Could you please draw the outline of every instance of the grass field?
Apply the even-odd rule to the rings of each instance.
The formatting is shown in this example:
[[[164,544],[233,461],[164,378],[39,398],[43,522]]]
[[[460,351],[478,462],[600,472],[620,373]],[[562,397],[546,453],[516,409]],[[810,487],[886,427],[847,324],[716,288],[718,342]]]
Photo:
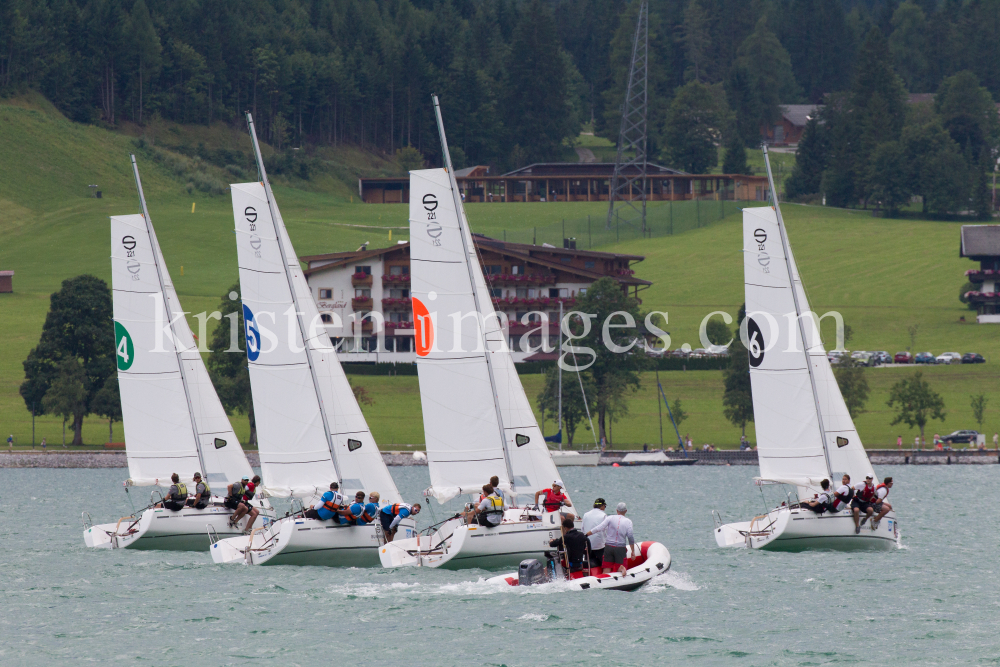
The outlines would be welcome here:
[[[21,363],[38,339],[51,294],[64,279],[87,272],[110,281],[107,216],[138,210],[127,154],[135,149],[133,137],[67,121],[38,101],[0,103],[0,269],[15,269],[15,294],[0,296],[0,422],[0,434],[13,433],[20,444],[31,442],[31,416],[17,392],[23,376]],[[995,398],[985,428],[1000,429],[1000,370],[1000,328],[974,324],[974,315],[956,299],[970,261],[958,258],[959,223],[872,218],[868,212],[788,205],[783,207],[793,247],[815,311],[839,310],[854,332],[853,349],[901,350],[910,346],[908,327],[918,325],[915,351],[979,351],[989,360],[984,366],[931,368],[926,370],[949,404],[948,430],[972,427],[967,395],[982,391]],[[625,242],[605,248],[647,256],[637,267],[637,275],[655,283],[641,294],[644,308],[668,312],[673,345],[700,346],[697,330],[704,315],[719,309],[735,316],[743,297],[738,214],[710,226],[673,236]],[[170,271],[185,307],[194,313],[214,309],[223,293],[237,278],[230,197],[187,192],[184,184],[158,162],[139,161],[149,205]],[[278,183],[274,191],[299,255],[354,249],[367,240],[375,247],[406,238],[407,210],[404,205],[362,205],[347,188],[331,188],[332,194]],[[359,377],[377,401],[365,409],[376,437],[386,447],[423,442],[415,377]],[[669,398],[680,398],[692,417],[681,427],[699,443],[734,444],[740,434],[721,417],[721,375],[716,372],[661,373]],[[606,203],[470,204],[467,209],[473,229],[499,238],[504,230],[524,229],[607,213]],[[863,439],[872,444],[894,442],[898,427],[889,427],[884,402],[892,379],[910,369],[878,369],[868,374],[874,390],[869,412],[856,420]],[[647,378],[627,420],[614,426],[617,443],[659,442],[654,384]],[[36,418],[36,437],[56,442],[62,429],[60,419]],[[107,439],[107,423],[91,417],[84,428],[85,442],[98,443]],[[538,394],[540,376],[524,376],[529,398]],[[246,419],[233,417],[238,435],[247,436]],[[99,184],[103,199],[90,196],[89,184]],[[121,426],[116,424],[115,440],[122,440]]]

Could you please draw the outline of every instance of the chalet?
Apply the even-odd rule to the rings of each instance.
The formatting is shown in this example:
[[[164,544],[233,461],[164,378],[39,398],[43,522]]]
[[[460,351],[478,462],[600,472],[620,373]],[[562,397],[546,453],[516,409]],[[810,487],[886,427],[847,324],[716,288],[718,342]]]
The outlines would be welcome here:
[[[14,270],[2,270],[0,273],[0,293],[12,293],[13,291],[12,282],[14,274]]]
[[[308,267],[305,274],[330,338],[340,345],[343,362],[396,362],[411,363],[415,361],[413,319],[410,295],[409,242],[401,242],[391,247],[299,257]],[[624,292],[634,295],[653,284],[636,277],[632,266],[645,258],[635,255],[503,242],[479,235],[473,235],[496,310],[505,313],[510,323],[508,333],[514,360],[519,363],[532,354],[520,350],[519,341],[524,334],[531,333],[528,341],[536,350],[542,343],[541,312],[548,314],[548,344],[557,347],[560,303],[565,312],[572,309],[576,299],[596,281],[604,277],[612,277]]]
[[[797,145],[801,138],[808,120],[822,109],[822,105],[781,105],[781,121],[772,126],[761,126],[761,134],[766,143],[778,145]]]
[[[977,308],[977,323],[1000,323],[1000,225],[962,225],[961,233],[960,257],[967,258],[979,263],[979,268],[966,271],[966,279],[978,288],[965,293],[966,299]]]
[[[491,176],[487,167],[479,166],[456,171],[456,178],[465,203],[503,203],[571,201],[607,201],[614,168],[614,163],[536,163],[501,175]],[[766,178],[762,176],[690,174],[651,163],[647,167],[647,201],[675,201],[706,198],[717,199],[758,200],[766,189]],[[409,176],[359,179],[359,195],[365,203],[409,203]],[[639,197],[638,189],[633,196]]]

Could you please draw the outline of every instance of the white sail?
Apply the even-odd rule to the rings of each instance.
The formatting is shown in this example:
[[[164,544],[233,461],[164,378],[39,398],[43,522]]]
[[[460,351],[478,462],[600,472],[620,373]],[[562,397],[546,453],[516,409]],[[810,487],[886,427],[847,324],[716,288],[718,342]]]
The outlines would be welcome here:
[[[112,279],[118,373],[131,485],[169,484],[170,475],[175,472],[188,481],[195,471],[202,471],[216,490],[252,472],[213,387],[186,320],[155,238],[142,215],[111,217]],[[182,373],[178,361],[178,350],[184,367]]]
[[[332,481],[340,481],[342,493],[349,496],[359,490],[378,491],[385,502],[398,502],[400,498],[332,346],[280,216],[272,220],[263,184],[257,182],[231,185],[235,222],[246,340],[264,486],[271,495],[306,497],[325,491]],[[307,334],[313,367],[305,350],[289,284],[293,286]],[[289,265],[283,264],[281,242]],[[323,410],[330,432],[325,433]]]
[[[871,464],[847,407],[833,372],[820,335],[818,317],[811,309],[794,258],[794,251],[789,247],[793,278],[801,311],[810,314],[803,322],[808,342],[807,347],[813,371],[831,469],[837,479],[846,471],[855,482],[874,474]]]
[[[530,494],[551,484],[558,475],[518,377],[476,255],[463,210],[456,211],[449,175],[444,169],[411,171],[410,223],[411,282],[417,343],[417,364],[432,493],[441,503],[462,493],[477,493],[493,474],[501,478],[501,485],[517,494]],[[495,397],[485,354],[490,354],[496,386]],[[473,290],[477,291],[482,318],[477,314]],[[460,234],[467,235],[464,246]],[[486,335],[479,327],[483,321]]]
[[[805,486],[816,485],[829,474],[800,331],[795,318],[795,308],[775,211],[764,207],[743,209],[743,234],[746,310],[746,336],[750,351],[750,372],[759,463],[762,478]]]

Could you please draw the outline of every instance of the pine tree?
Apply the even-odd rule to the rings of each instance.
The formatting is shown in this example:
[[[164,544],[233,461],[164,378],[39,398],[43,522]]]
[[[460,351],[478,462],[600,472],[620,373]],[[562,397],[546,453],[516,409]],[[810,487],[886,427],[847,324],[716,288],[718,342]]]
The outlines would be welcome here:
[[[754,30],[740,46],[735,64],[750,73],[752,84],[758,100],[758,108],[760,115],[757,120],[761,125],[769,126],[781,120],[780,104],[797,102],[802,95],[792,71],[790,56],[770,29],[766,17],[760,17]]]
[[[724,174],[750,174],[751,170],[747,162],[747,156],[745,147],[743,141],[737,132],[730,132],[730,136],[729,140],[726,144],[723,164],[722,169]]]
[[[827,144],[827,138],[824,126],[820,125],[818,115],[814,114],[807,122],[796,152],[796,161],[791,175],[786,181],[786,192],[789,199],[795,199],[802,196],[819,193],[822,185],[822,176],[827,166],[828,149]]]
[[[664,135],[665,142],[664,157],[673,166],[691,173],[705,173],[718,163],[718,153],[716,147],[732,122],[722,85],[708,86],[695,80],[679,88],[668,110]]]

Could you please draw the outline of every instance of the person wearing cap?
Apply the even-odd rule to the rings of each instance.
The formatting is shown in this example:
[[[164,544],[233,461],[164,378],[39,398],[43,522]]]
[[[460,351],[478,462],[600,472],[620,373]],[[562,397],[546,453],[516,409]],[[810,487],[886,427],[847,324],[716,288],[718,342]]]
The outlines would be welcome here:
[[[619,502],[616,509],[616,515],[607,517],[598,525],[586,533],[587,538],[596,533],[604,533],[605,539],[602,568],[605,574],[609,574],[616,565],[620,573],[624,574],[626,570],[625,563],[628,556],[628,550],[626,543],[635,550],[635,543],[633,533],[633,525],[630,519],[626,518],[627,507],[624,502]]]
[[[580,530],[576,529],[572,518],[566,517],[561,522],[563,536],[559,537],[549,541],[549,546],[554,548],[565,549],[570,572],[578,572],[584,570],[585,558],[588,544],[588,540]]]
[[[205,509],[208,505],[211,499],[211,491],[207,483],[202,478],[200,472],[194,472],[193,479],[195,486],[195,497],[187,500],[186,505],[198,509]]]
[[[562,505],[572,508],[572,504],[568,497],[561,491],[564,487],[562,480],[557,479],[553,483],[551,488],[536,491],[534,501],[535,505],[539,505],[539,497],[544,494],[545,498],[543,502],[545,511],[552,512],[558,511]]]
[[[872,475],[868,475],[863,483],[859,483],[855,487],[854,497],[851,503],[852,510],[855,526],[855,533],[860,534],[860,528],[874,513],[874,504],[876,497],[875,488]],[[860,516],[862,511],[865,515],[862,519]]]
[[[255,474],[252,479],[247,483],[245,476],[241,485],[243,487],[242,494],[236,510],[230,520],[231,525],[235,526],[244,516],[249,516],[248,521],[244,531],[250,531],[255,520],[259,515],[259,511],[252,506],[252,500],[255,495],[257,486],[260,484],[261,478]]]
[[[249,482],[249,476],[244,476],[241,481],[227,485],[227,495],[223,502],[224,506],[232,510],[237,511],[241,503],[245,487]]]
[[[586,533],[602,523],[607,518],[606,511],[606,501],[602,498],[598,498],[594,501],[593,508],[583,515],[583,532]],[[589,544],[590,559],[591,567],[599,567],[603,560],[603,553],[605,546],[605,537],[603,533],[599,533],[588,538]]]

